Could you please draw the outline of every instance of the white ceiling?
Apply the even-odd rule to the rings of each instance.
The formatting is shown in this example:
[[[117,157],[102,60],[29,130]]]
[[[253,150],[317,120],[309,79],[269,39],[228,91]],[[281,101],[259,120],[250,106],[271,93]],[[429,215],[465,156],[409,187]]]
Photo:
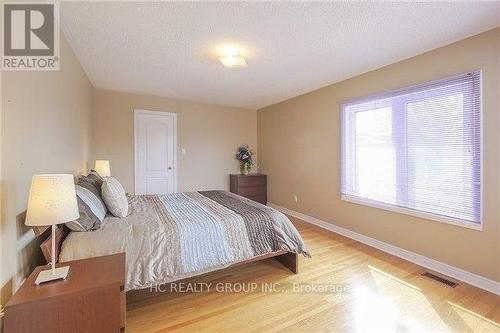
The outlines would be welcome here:
[[[424,52],[490,29],[500,25],[500,2],[429,2],[425,3],[285,2],[164,2],[160,3],[114,2],[62,2],[61,7],[61,19],[64,32],[93,84],[97,88],[138,93],[255,109],[269,105]],[[213,54],[213,48],[229,42],[245,47],[248,67],[240,69],[228,69],[222,66]]]

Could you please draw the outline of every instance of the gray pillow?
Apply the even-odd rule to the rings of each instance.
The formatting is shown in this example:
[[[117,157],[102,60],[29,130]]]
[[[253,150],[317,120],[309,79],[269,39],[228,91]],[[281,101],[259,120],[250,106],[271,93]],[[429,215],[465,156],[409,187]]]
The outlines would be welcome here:
[[[104,178],[99,175],[96,170],[91,170],[89,174],[86,177],[90,182],[100,190],[103,182],[104,180]]]
[[[126,217],[128,214],[128,202],[125,191],[123,187],[118,180],[112,177],[106,177],[103,182],[101,189],[103,199],[108,209],[114,216],[119,217]]]
[[[84,184],[79,181],[75,188],[80,216],[77,220],[66,223],[67,226],[73,231],[90,231],[99,229],[106,214],[106,208],[101,198],[93,192],[96,191],[80,185]]]
[[[79,178],[76,184],[77,185],[83,187],[90,191],[102,201],[101,192],[101,186],[97,186],[97,184],[91,179],[87,176],[83,176]]]

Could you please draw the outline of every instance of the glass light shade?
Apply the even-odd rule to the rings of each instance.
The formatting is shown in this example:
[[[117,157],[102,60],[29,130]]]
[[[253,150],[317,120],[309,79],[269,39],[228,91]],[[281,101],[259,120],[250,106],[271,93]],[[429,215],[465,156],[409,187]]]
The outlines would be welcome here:
[[[79,217],[79,213],[76,195],[73,175],[69,174],[43,174],[33,176],[30,191],[28,203],[27,214],[25,224],[29,226],[41,226],[59,224],[75,220]]]
[[[109,160],[96,160],[94,170],[102,177],[111,177],[110,166]]]

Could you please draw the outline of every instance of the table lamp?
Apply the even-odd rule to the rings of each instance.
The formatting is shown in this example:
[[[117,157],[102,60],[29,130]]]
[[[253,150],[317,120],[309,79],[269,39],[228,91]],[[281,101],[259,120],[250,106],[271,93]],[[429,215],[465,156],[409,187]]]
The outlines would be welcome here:
[[[52,226],[52,242],[51,269],[41,271],[35,280],[35,284],[38,284],[54,280],[67,278],[69,270],[69,266],[55,268],[55,239],[56,225],[75,220],[79,218],[79,212],[76,195],[73,175],[69,174],[42,174],[33,176],[30,191],[26,218],[25,224],[29,226]]]
[[[94,170],[102,177],[109,177],[111,176],[110,169],[110,165],[109,160],[96,160]]]

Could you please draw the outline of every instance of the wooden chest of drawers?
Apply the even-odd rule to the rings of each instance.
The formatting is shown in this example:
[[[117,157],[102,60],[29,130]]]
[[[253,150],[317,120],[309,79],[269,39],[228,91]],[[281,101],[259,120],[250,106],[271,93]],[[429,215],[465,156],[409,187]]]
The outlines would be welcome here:
[[[263,174],[251,174],[247,175],[235,174],[230,174],[230,190],[231,192],[245,197],[265,205],[267,204],[267,176]]]

